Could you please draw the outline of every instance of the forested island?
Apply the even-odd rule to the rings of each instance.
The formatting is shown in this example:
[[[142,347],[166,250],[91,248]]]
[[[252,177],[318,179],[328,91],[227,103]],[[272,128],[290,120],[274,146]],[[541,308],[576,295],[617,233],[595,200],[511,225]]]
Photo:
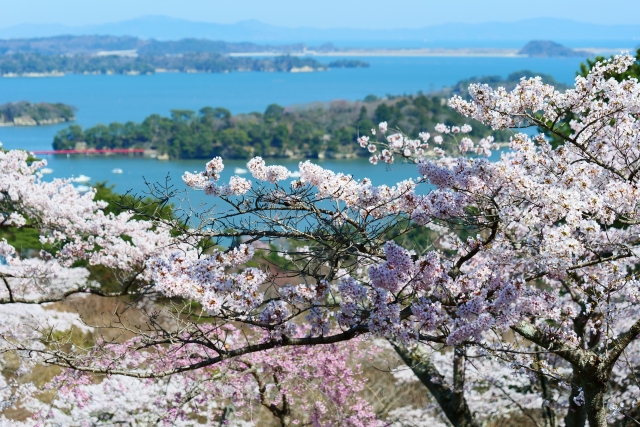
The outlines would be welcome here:
[[[44,102],[38,103],[32,103],[25,101],[9,103],[0,105],[0,126],[27,126],[46,125],[74,121],[75,119],[75,108],[71,106],[60,103],[53,104]]]
[[[268,106],[264,113],[256,113],[233,115],[224,108],[204,108],[197,112],[186,110],[173,110],[169,118],[155,114],[148,117],[141,123],[112,123],[108,125],[99,125],[86,129],[74,124],[55,135],[53,146],[57,150],[74,148],[78,142],[85,142],[88,148],[141,148],[157,150],[158,155],[166,155],[175,159],[211,158],[215,156],[221,156],[227,159],[247,159],[257,155],[266,158],[350,158],[370,156],[369,152],[354,143],[358,135],[367,134],[380,122],[386,121],[391,128],[397,128],[416,138],[421,131],[432,131],[436,123],[443,122],[452,125],[462,125],[466,120],[446,106],[446,98],[442,96],[418,94],[413,96],[403,96],[380,99],[370,95],[365,101],[352,102],[342,101],[285,108],[275,104]],[[475,126],[472,133],[475,138],[490,135],[490,130],[483,126]]]
[[[240,57],[232,57],[215,53],[190,53],[175,55],[141,55],[137,56],[115,55],[105,55],[99,56],[84,54],[69,56],[50,56],[33,53],[17,53],[0,55],[0,75],[5,77],[24,76],[35,76],[73,74],[126,74],[130,75],[151,74],[158,72],[182,72],[217,73],[239,71],[285,72],[308,71],[326,71],[332,64],[323,64],[311,58],[284,55],[284,56],[262,58]],[[342,68],[350,64],[339,62],[338,67]],[[362,67],[362,63],[354,66]]]
[[[371,154],[354,142],[359,135],[369,135],[379,122],[386,121],[391,129],[398,129],[416,139],[419,132],[431,132],[437,123],[460,126],[468,121],[447,106],[447,99],[454,94],[468,97],[467,87],[470,83],[487,82],[493,87],[501,86],[511,90],[522,77],[541,76],[545,82],[562,89],[566,87],[555,81],[551,76],[524,70],[510,74],[505,78],[498,76],[489,76],[467,79],[438,93],[380,97],[370,95],[361,101],[337,101],[285,107],[273,103],[263,112],[233,115],[227,109],[206,107],[197,112],[189,110],[172,110],[170,118],[155,114],[148,117],[140,124],[135,122],[102,124],[85,129],[75,124],[60,131],[54,138],[53,146],[56,150],[73,149],[78,142],[84,142],[88,148],[141,148],[155,150],[158,155],[166,155],[174,159],[203,159],[219,156],[228,159],[247,159],[257,155],[266,158],[345,158],[366,157]],[[471,133],[471,137],[480,138],[491,134],[507,142],[509,135],[491,131],[488,127],[476,124]]]
[[[188,38],[177,40],[164,40],[144,39],[128,36],[88,35],[77,36],[69,35],[50,37],[14,39],[0,39],[0,55],[22,53],[61,56],[59,55],[97,54],[107,52],[118,52],[129,51],[141,55],[172,55],[188,53],[216,53],[220,54],[241,53],[259,53],[287,54],[304,52],[308,48],[304,43],[282,44],[273,45],[244,42],[230,42],[215,40]],[[310,49],[317,51],[337,50],[331,43]]]

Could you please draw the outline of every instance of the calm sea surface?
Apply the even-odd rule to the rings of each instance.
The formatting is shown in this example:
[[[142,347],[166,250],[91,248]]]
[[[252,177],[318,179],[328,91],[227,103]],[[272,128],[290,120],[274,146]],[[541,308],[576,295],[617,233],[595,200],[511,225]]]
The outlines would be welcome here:
[[[357,100],[371,94],[379,96],[430,92],[472,76],[505,75],[520,70],[529,70],[552,75],[558,81],[571,84],[581,59],[573,58],[500,58],[478,57],[380,57],[376,58],[362,58],[372,65],[367,69],[334,69],[328,72],[304,73],[157,74],[149,76],[96,76],[70,75],[60,78],[0,78],[0,103],[24,100],[35,102],[61,102],[78,107],[76,123],[86,127],[100,123],[140,121],[152,113],[167,115],[172,108],[198,110],[204,106],[223,107],[235,113],[262,111],[271,103],[286,105],[338,99]],[[53,172],[46,177],[88,176],[93,181],[110,181],[120,193],[129,190],[140,192],[145,188],[143,177],[151,182],[162,181],[168,173],[176,185],[183,187],[179,176],[186,170],[201,170],[205,161],[177,161],[163,162],[152,159],[113,157],[74,157],[52,156],[47,159]],[[0,127],[0,140],[5,148],[22,148],[32,150],[50,149],[54,134],[67,125],[37,127]],[[322,165],[360,177],[375,175],[379,183],[392,183],[415,174],[415,168],[400,165],[387,172],[381,165],[374,169],[364,160],[352,161],[323,161]],[[237,167],[244,167],[244,162],[228,162],[223,179]],[[277,162],[288,165],[293,170],[297,170],[297,161]],[[111,173],[114,168],[122,169],[122,174]],[[321,62],[329,62],[334,58],[320,58]]]

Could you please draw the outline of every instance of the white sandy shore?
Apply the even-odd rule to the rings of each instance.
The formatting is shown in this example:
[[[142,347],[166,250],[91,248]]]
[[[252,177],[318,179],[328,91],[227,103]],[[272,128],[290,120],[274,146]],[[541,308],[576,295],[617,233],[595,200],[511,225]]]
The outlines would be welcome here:
[[[334,51],[318,51],[308,50],[297,52],[292,52],[289,54],[293,56],[344,57],[383,57],[387,56],[408,57],[506,57],[521,58],[529,56],[518,54],[519,49],[481,48],[445,49],[441,48],[433,49],[428,49],[353,49]],[[634,48],[576,48],[575,50],[585,51],[593,55],[611,55],[626,51],[633,52]],[[283,52],[253,52],[251,53],[232,53],[228,56],[244,57],[259,56],[282,56]]]
[[[293,56],[343,57],[371,57],[394,56],[416,57],[423,56],[472,56],[495,57],[524,57],[517,54],[518,49],[349,49],[351,50],[329,51],[320,51],[307,50],[299,52],[294,52],[288,53]],[[259,56],[282,56],[283,52],[253,52],[251,53],[232,53],[228,56],[244,57]]]
[[[64,77],[65,73],[60,72],[56,71],[40,73],[31,72],[29,73],[8,73],[0,75],[0,77],[7,78],[11,78],[26,77],[33,78],[56,77]]]

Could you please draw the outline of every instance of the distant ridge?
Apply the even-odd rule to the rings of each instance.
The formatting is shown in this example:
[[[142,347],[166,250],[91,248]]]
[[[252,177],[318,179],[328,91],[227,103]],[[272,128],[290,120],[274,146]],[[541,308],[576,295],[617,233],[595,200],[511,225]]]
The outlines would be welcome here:
[[[573,41],[587,42],[592,41],[617,41],[626,42],[628,47],[633,47],[640,36],[640,25],[604,25],[578,22],[566,19],[540,18],[509,22],[495,22],[475,24],[453,23],[435,25],[414,29],[379,29],[375,30],[344,28],[325,29],[306,27],[291,28],[274,26],[254,20],[243,21],[233,24],[223,24],[191,21],[163,16],[145,16],[135,19],[98,25],[78,26],[68,26],[53,24],[24,24],[0,29],[0,38],[21,38],[44,37],[59,35],[99,35],[130,36],[148,39],[171,40],[186,38],[202,38],[232,42],[287,43],[314,43],[332,41],[370,42],[377,41],[418,41],[422,43],[433,43],[445,41],[498,41],[521,45],[530,40],[554,40],[565,43]]]
[[[26,38],[0,39],[0,55],[19,53],[36,53],[44,55],[95,54],[99,52],[122,51],[131,51],[136,54],[149,55],[167,54],[172,55],[187,53],[215,53],[226,54],[230,53],[269,52],[284,54],[303,51],[306,45],[300,44],[272,45],[260,45],[252,43],[233,43],[200,39],[184,39],[176,41],[167,41],[145,40],[130,36],[74,35],[63,35],[61,36]]]
[[[536,41],[532,41],[526,44],[517,54],[526,55],[533,57],[585,57],[589,56],[589,53],[582,51],[577,51],[566,47],[552,41],[542,41],[538,40]]]

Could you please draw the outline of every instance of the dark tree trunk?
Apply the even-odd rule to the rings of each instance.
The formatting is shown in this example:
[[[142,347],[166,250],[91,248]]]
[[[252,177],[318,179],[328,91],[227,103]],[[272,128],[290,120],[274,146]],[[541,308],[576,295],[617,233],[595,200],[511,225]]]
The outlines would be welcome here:
[[[452,389],[444,384],[444,378],[438,371],[426,352],[419,347],[414,350],[410,351],[394,345],[396,351],[406,364],[427,388],[436,400],[449,421],[456,427],[480,427],[480,423],[476,421],[467,404],[463,393],[464,379],[464,356],[459,349],[455,349],[454,360],[454,388]]]
[[[583,427],[586,425],[587,413],[585,405],[577,405],[574,398],[578,396],[579,392],[578,388],[582,386],[581,376],[574,366],[573,370],[572,381],[572,388],[569,400],[569,407],[565,419],[565,427]]]
[[[586,411],[590,427],[607,427],[605,402],[604,401],[607,388],[607,383],[606,379],[603,381],[600,375],[584,375],[582,379],[582,386],[584,391]]]
[[[542,392],[542,396],[545,402],[550,401],[553,397],[549,388],[548,380],[542,372],[538,371],[537,374],[539,385]],[[554,410],[548,405],[544,405],[542,409],[546,427],[557,427],[557,416]],[[537,364],[541,363],[540,357],[538,353],[536,353],[535,356]]]
[[[219,423],[219,427],[223,427],[228,425],[230,420],[232,419],[235,412],[235,409],[233,403],[229,403],[224,409]]]

